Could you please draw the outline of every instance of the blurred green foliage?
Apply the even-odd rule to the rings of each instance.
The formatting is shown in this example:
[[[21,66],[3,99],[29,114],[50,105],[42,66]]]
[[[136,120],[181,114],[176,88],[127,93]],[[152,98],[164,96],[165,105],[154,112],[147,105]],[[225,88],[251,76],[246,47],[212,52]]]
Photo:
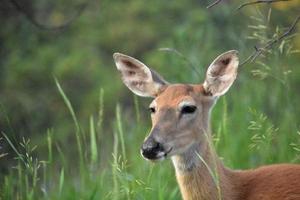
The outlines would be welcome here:
[[[150,128],[150,122],[146,108],[150,100],[134,98],[130,91],[122,84],[112,59],[113,52],[121,52],[137,58],[156,70],[172,83],[180,82],[199,83],[204,79],[206,67],[219,54],[230,49],[238,49],[242,61],[252,52],[254,46],[264,43],[282,34],[295,18],[299,10],[299,0],[266,5],[249,6],[239,11],[235,10],[241,1],[226,1],[210,9],[205,8],[211,1],[158,1],[135,0],[127,1],[115,0],[89,1],[82,14],[62,30],[42,30],[33,25],[25,16],[12,5],[10,0],[4,0],[0,8],[0,21],[2,27],[0,31],[0,131],[6,134],[7,138],[2,135],[0,157],[1,179],[0,190],[5,191],[0,198],[6,199],[100,199],[180,199],[179,193],[170,163],[166,162],[154,166],[143,160],[139,155],[139,148],[145,135]],[[276,44],[255,62],[247,64],[240,68],[238,79],[226,96],[220,99],[212,114],[212,125],[217,150],[228,166],[236,168],[246,168],[278,162],[299,162],[300,98],[299,88],[300,82],[299,56],[300,36],[292,35]],[[39,22],[51,26],[58,26],[74,16],[78,6],[85,2],[68,0],[48,1],[27,0],[23,3]],[[29,151],[33,158],[27,157],[24,163],[8,143],[9,140],[23,154]],[[66,97],[71,103],[77,119],[72,122],[72,113],[66,105]],[[55,83],[55,76],[63,89],[59,91]],[[82,152],[78,152],[77,130]],[[36,149],[27,148],[31,143]],[[191,68],[195,67],[200,76]],[[80,157],[82,153],[83,161],[79,162]],[[18,161],[14,160],[15,156],[19,157]],[[33,161],[37,157],[40,161]]]

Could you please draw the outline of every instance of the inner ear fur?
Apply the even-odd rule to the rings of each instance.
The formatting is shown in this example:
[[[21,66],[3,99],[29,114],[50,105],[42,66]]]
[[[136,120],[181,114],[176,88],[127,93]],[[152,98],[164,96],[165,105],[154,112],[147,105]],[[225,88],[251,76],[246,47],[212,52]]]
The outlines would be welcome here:
[[[239,61],[238,57],[238,53],[236,50],[232,50],[222,54],[215,59],[208,68],[205,81],[203,85],[206,94],[212,96],[218,96],[222,95],[227,92],[230,87],[233,83],[237,76],[237,72]]]
[[[158,95],[161,91],[168,83],[156,72],[147,67],[147,66],[138,60],[129,56],[119,53],[115,53],[113,56],[118,70],[121,72],[123,82],[132,92],[140,96],[147,97],[154,97]]]

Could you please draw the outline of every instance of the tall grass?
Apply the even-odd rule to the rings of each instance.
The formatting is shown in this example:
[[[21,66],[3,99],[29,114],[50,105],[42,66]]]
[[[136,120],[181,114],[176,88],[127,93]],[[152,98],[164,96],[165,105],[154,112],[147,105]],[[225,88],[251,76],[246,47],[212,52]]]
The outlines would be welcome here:
[[[83,174],[82,170],[84,170],[84,161],[83,154],[82,143],[80,135],[80,127],[76,116],[73,108],[69,100],[65,94],[58,81],[55,77],[55,82],[59,92],[63,99],[67,107],[68,108],[71,115],[76,128],[75,133],[77,145],[79,157],[79,161],[81,173],[82,176]]]
[[[61,95],[65,104],[68,109],[75,128],[76,154],[80,158],[77,160],[73,160],[74,157],[70,157],[66,151],[70,147],[59,144],[54,138],[55,128],[48,129],[45,135],[47,153],[45,160],[39,160],[37,151],[39,151],[40,147],[33,145],[29,139],[23,139],[20,143],[11,140],[7,134],[2,133],[4,139],[10,146],[13,150],[16,156],[8,155],[17,159],[15,166],[11,168],[9,174],[5,175],[1,190],[5,191],[0,196],[3,199],[77,199],[165,199],[170,196],[174,199],[178,198],[178,190],[175,185],[175,179],[171,180],[172,184],[167,186],[163,178],[161,174],[170,175],[169,165],[166,169],[151,165],[143,160],[139,155],[139,148],[137,148],[136,154],[129,157],[126,152],[126,146],[132,147],[132,145],[139,147],[141,140],[137,138],[130,142],[124,133],[124,119],[122,116],[121,107],[118,103],[116,106],[112,152],[110,156],[106,156],[110,160],[105,162],[106,166],[111,169],[103,168],[99,168],[101,164],[100,154],[102,149],[100,143],[106,142],[103,133],[99,132],[103,129],[103,99],[104,91],[101,89],[99,101],[99,111],[96,121],[92,115],[88,124],[89,132],[82,132],[71,102],[63,90],[57,79],[55,79],[59,94]],[[132,135],[139,134],[138,131],[147,128],[140,125],[132,130]],[[140,121],[140,115],[137,100],[136,101],[136,120]],[[83,138],[80,134],[86,134],[85,137],[89,138],[89,143],[84,146]],[[165,193],[166,188],[172,188],[172,194]],[[103,137],[101,140],[97,139],[101,135]],[[153,173],[158,170],[159,174]]]
[[[135,119],[129,120],[124,117],[120,104],[116,106],[113,140],[113,145],[110,151],[103,149],[103,142],[109,142],[104,134],[97,131],[99,127],[103,127],[103,114],[99,114],[96,120],[92,115],[88,123],[88,132],[82,132],[90,140],[86,146],[78,133],[74,135],[75,140],[79,140],[76,145],[77,153],[82,155],[78,162],[70,157],[66,151],[68,147],[59,144],[53,137],[55,133],[55,127],[46,131],[45,138],[47,145],[46,159],[39,160],[36,153],[41,148],[31,144],[30,140],[24,139],[19,143],[11,140],[7,134],[2,133],[4,139],[16,154],[8,156],[17,158],[15,165],[3,179],[1,198],[6,199],[130,199],[181,199],[175,179],[173,170],[169,161],[153,165],[143,160],[139,155],[139,148],[145,134],[139,132],[146,132],[149,127],[141,122],[141,114],[137,113]],[[237,155],[234,143],[238,148],[244,149],[246,156],[238,159],[240,163],[248,163],[247,166],[257,165],[261,163],[270,163],[278,161],[287,161],[285,156],[276,156],[282,154],[273,151],[274,146],[282,145],[278,151],[283,152],[295,161],[299,162],[299,152],[300,138],[296,131],[293,139],[288,140],[288,145],[280,142],[280,131],[266,115],[256,110],[247,110],[251,117],[243,128],[248,137],[232,134],[233,116],[229,115],[227,99],[222,99],[213,114],[213,119],[218,131],[214,138],[215,145],[225,161],[231,163],[232,167],[241,167],[236,161],[230,162],[230,155]],[[68,97],[59,85],[59,92],[62,96],[73,119],[77,118]],[[212,167],[210,172],[218,190],[220,199],[222,195],[219,185],[219,178]],[[112,154],[105,156],[108,160],[99,159],[103,150]],[[99,113],[103,113],[103,103],[100,103]],[[79,122],[74,120],[75,131],[79,126]],[[214,119],[219,112],[222,120]],[[139,121],[138,127],[132,126],[138,119]],[[101,162],[105,162],[104,167],[100,167]],[[81,174],[79,180],[77,174]],[[139,107],[135,112],[139,112]],[[101,140],[97,139],[101,135]],[[247,142],[238,142],[243,140]],[[124,130],[126,127],[126,135]]]
[[[13,128],[2,134],[0,142],[10,146],[13,153],[0,152],[0,160],[7,157],[11,166],[7,172],[2,174],[0,186],[0,199],[24,199],[28,200],[43,199],[117,199],[181,199],[171,163],[167,161],[160,163],[153,164],[143,160],[139,154],[139,148],[145,135],[150,128],[150,123],[146,122],[144,101],[134,97],[129,111],[124,103],[116,104],[114,110],[114,114],[105,113],[104,89],[100,90],[98,101],[100,106],[95,106],[95,113],[89,113],[89,119],[77,119],[76,112],[62,85],[55,78],[55,83],[62,101],[65,105],[71,122],[65,125],[73,128],[74,134],[64,133],[69,137],[63,142],[56,136],[60,134],[55,126],[40,134],[46,145],[35,146],[29,138],[25,138],[18,142],[13,136]],[[278,63],[288,62],[284,57],[292,54],[290,42],[286,41],[273,51],[267,52],[269,56],[250,66],[242,68],[237,81],[228,94],[220,99],[212,113],[212,123],[213,141],[217,151],[227,165],[233,168],[248,168],[266,164],[282,162],[300,163],[300,133],[298,101],[300,100],[299,93],[293,89],[297,83],[300,72],[299,68],[292,68],[295,77]],[[264,23],[268,23],[269,17],[263,20],[256,16],[254,20],[259,21],[261,25],[248,27],[254,32],[250,39],[265,41],[267,36]],[[168,62],[176,64],[179,59],[183,59],[186,64],[195,65],[186,58],[198,58],[198,52],[191,51],[178,58],[168,57]],[[218,188],[219,176],[212,167],[210,172]],[[185,78],[190,81],[199,82],[198,75],[192,81],[189,75],[196,73],[192,70],[186,72]],[[10,125],[9,116],[2,110],[6,108],[1,104],[1,113]],[[222,194],[219,187],[218,189],[220,199]],[[107,123],[106,117],[114,123]],[[179,44],[185,42],[177,38]],[[192,49],[196,47],[191,44]]]

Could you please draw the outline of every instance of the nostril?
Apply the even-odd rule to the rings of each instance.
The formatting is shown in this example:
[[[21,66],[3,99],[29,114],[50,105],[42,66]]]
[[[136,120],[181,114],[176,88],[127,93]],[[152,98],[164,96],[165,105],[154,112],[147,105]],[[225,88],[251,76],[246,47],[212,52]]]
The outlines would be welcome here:
[[[160,143],[154,143],[152,148],[155,149],[159,149],[160,145]]]
[[[142,149],[148,151],[156,151],[162,148],[162,145],[160,143],[156,142],[153,140],[151,141],[147,141],[143,144]]]
[[[153,147],[153,150],[158,151],[162,150],[163,149],[161,144],[160,143],[156,143]]]
[[[163,147],[161,143],[157,142],[152,138],[148,138],[143,144],[141,148],[141,152],[143,156],[149,159],[154,159],[156,158],[158,153],[162,151],[163,151]]]

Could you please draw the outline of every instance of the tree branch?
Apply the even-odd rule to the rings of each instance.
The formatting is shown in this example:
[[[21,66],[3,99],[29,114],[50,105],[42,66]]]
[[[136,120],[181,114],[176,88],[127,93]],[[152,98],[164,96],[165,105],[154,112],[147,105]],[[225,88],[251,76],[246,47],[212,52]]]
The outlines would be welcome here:
[[[245,3],[240,5],[236,10],[239,10],[247,6],[257,4],[267,3],[268,4],[282,2],[292,1],[290,0],[258,0],[256,1],[251,2],[247,2]]]
[[[297,24],[300,20],[300,15],[298,15],[294,21],[288,29],[288,30],[281,35],[276,38],[270,40],[261,47],[254,46],[255,51],[244,61],[239,65],[241,66],[247,63],[248,62],[252,62],[258,57],[265,51],[268,49],[270,49],[274,44],[279,42],[283,40],[285,38],[291,34],[296,30],[296,26]]]
[[[213,7],[214,6],[215,6],[221,2],[223,0],[216,0],[216,1],[206,7],[208,9]]]
[[[35,26],[40,29],[50,31],[54,31],[61,30],[65,28],[71,24],[77,18],[81,15],[87,6],[90,0],[86,0],[88,1],[78,6],[77,12],[69,19],[60,25],[56,26],[50,26],[43,24],[39,22],[34,18],[34,14],[29,11],[26,10],[23,6],[19,4],[18,0],[10,0],[13,6],[21,13],[25,16],[28,21],[29,21]]]
[[[195,73],[200,77],[201,77],[201,73],[197,70],[197,68],[187,57],[177,50],[173,48],[160,48],[158,50],[160,51],[164,51],[173,53],[177,55],[182,58]]]

